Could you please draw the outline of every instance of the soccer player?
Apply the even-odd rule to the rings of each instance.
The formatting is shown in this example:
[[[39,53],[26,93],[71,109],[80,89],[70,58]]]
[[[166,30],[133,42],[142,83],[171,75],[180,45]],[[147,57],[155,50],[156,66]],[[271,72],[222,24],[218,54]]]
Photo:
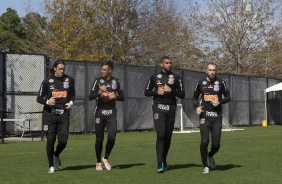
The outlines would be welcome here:
[[[111,170],[111,166],[108,159],[113,148],[114,147],[117,129],[117,121],[116,112],[117,114],[116,105],[116,101],[124,101],[124,94],[120,84],[119,79],[112,77],[111,74],[113,70],[113,64],[111,61],[107,61],[101,64],[101,77],[95,79],[89,96],[89,100],[93,100],[96,99],[95,120],[95,128],[96,138],[95,147],[97,163],[96,166],[96,170],[99,171],[103,170],[102,162],[107,170]],[[105,126],[108,132],[106,147],[104,156],[101,160]]]
[[[46,149],[49,165],[49,169],[48,173],[55,173],[54,164],[54,156],[55,158],[55,164],[58,169],[61,169],[62,165],[59,156],[62,151],[63,151],[67,144],[69,129],[69,121],[70,111],[72,108],[75,97],[75,83],[73,78],[65,74],[65,64],[63,60],[58,60],[54,62],[53,67],[50,71],[52,75],[43,80],[37,98],[37,102],[44,105],[42,114],[43,116],[44,131],[46,131],[47,141]],[[56,135],[58,138],[58,143],[55,152],[54,147],[56,139]]]
[[[220,147],[221,132],[222,126],[222,104],[228,103],[230,100],[230,94],[225,83],[225,81],[217,77],[216,76],[216,72],[217,68],[215,64],[209,63],[207,66],[206,71],[207,77],[197,82],[195,90],[193,96],[193,104],[196,109],[196,113],[199,115],[199,119],[201,139],[200,150],[203,167],[204,167],[203,172],[205,174],[209,173],[208,160],[209,162],[210,168],[214,169],[216,166],[215,161],[213,157],[218,151]],[[211,132],[211,137],[212,143],[210,152],[208,152],[209,137]],[[201,101],[198,105],[198,98],[201,93]],[[224,95],[224,98],[221,96]]]
[[[177,106],[176,101],[176,97],[183,98],[185,97],[185,92],[183,86],[181,77],[175,73],[171,72],[172,60],[169,56],[165,56],[160,59],[161,72],[158,73],[151,76],[149,79],[145,89],[145,96],[153,96],[153,106],[152,104],[154,124],[157,134],[156,148],[157,160],[157,173],[161,173],[168,170],[167,159],[167,155],[170,147],[172,134],[174,126],[176,110]]]

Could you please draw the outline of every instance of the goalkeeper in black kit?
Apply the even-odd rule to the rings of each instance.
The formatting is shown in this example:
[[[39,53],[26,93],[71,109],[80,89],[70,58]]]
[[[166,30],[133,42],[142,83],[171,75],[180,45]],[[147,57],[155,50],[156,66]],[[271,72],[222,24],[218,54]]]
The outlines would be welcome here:
[[[58,60],[54,62],[53,67],[50,72],[53,74],[46,78],[42,83],[37,98],[37,102],[44,105],[42,114],[43,116],[44,131],[46,132],[47,140],[46,150],[49,164],[49,168],[48,173],[55,173],[54,164],[54,158],[55,160],[55,165],[58,169],[62,169],[62,164],[59,156],[65,148],[67,144],[68,137],[69,131],[69,121],[70,111],[72,108],[75,98],[75,83],[73,78],[65,74],[65,64],[63,60]],[[56,140],[57,135],[58,141],[55,151],[54,147]]]
[[[196,113],[199,115],[199,119],[201,139],[200,150],[203,167],[203,174],[208,174],[209,172],[208,162],[211,169],[214,169],[216,166],[213,156],[217,153],[220,148],[220,144],[222,124],[222,104],[228,103],[230,100],[230,94],[225,83],[225,81],[217,77],[216,76],[216,70],[217,68],[215,64],[211,63],[207,65],[206,71],[207,77],[197,82],[195,90],[193,96],[193,104],[196,109]],[[211,132],[211,138],[212,142],[211,149],[208,153],[209,137]],[[201,97],[200,104],[198,104],[198,99],[201,93]],[[221,98],[223,94],[224,98]]]

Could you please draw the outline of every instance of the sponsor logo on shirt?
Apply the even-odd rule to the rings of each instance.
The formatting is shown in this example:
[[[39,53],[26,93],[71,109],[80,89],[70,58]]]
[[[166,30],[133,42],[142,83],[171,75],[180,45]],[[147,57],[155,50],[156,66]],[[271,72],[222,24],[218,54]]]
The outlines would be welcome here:
[[[67,91],[52,91],[52,97],[57,98],[66,98],[67,96]]]
[[[212,100],[218,101],[218,95],[207,95],[205,94],[204,96],[204,100],[207,101],[214,101]]]

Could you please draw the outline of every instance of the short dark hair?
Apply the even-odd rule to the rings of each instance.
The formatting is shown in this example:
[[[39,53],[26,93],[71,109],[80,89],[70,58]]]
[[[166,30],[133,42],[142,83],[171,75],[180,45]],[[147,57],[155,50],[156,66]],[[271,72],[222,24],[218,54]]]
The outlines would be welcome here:
[[[51,75],[52,74],[56,73],[55,72],[54,68],[58,66],[60,64],[66,65],[65,64],[65,62],[63,60],[59,59],[55,61],[52,68],[50,70]]]
[[[111,69],[113,70],[114,66],[113,62],[108,60],[109,61],[104,61],[101,65],[102,68],[105,64],[106,65]]]
[[[161,63],[162,62],[166,59],[173,60],[168,56],[163,56],[160,60],[159,62]]]
[[[208,68],[209,65],[214,65],[217,69],[217,65],[215,63],[211,62],[207,64],[206,68]]]

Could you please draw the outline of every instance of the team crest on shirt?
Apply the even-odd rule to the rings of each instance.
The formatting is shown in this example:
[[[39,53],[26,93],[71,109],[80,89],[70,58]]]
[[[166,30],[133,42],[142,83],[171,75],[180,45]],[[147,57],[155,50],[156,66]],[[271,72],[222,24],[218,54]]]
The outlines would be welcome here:
[[[49,79],[49,83],[53,83],[54,81],[54,79]]]
[[[170,74],[172,75],[169,75],[168,84],[174,84],[174,75]]]
[[[100,118],[96,118],[95,122],[97,123],[95,124],[99,124],[100,122]]]
[[[65,80],[66,82],[69,81],[69,78],[66,78]]]
[[[157,113],[154,114],[154,119],[159,119],[159,114]]]
[[[205,85],[207,84],[207,81],[203,81],[202,84]]]
[[[102,79],[100,79],[100,83],[104,84],[102,83],[106,82]]]
[[[113,90],[117,89],[117,81],[116,80],[112,80],[112,89],[115,89]]]
[[[219,85],[217,84],[218,85],[214,85],[214,91],[219,91]]]
[[[66,89],[70,88],[69,87],[69,83],[70,82],[67,81],[63,82],[63,87]]]
[[[214,84],[218,85],[220,83],[217,81],[215,81]]]
[[[162,78],[162,74],[158,74],[157,77],[158,78]]]

